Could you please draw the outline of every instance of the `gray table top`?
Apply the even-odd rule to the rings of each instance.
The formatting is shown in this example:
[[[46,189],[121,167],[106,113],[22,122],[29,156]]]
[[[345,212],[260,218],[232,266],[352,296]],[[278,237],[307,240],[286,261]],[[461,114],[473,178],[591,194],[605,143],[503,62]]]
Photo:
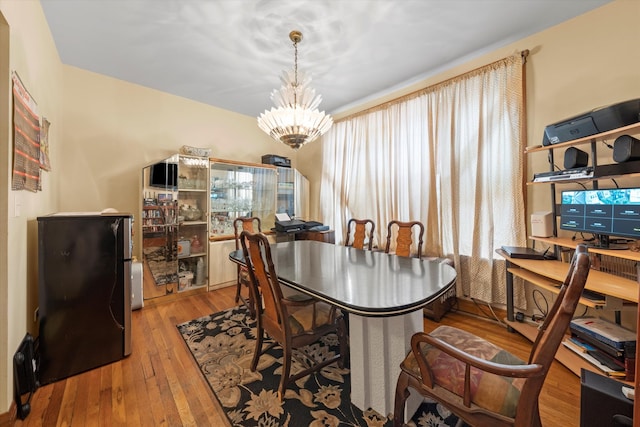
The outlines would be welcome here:
[[[273,260],[280,282],[298,291],[335,305],[348,312],[363,316],[386,317],[408,313],[420,309],[435,300],[454,286],[456,275],[455,269],[446,264],[424,259],[400,257],[380,252],[367,251],[348,247],[313,241],[294,241],[271,244],[271,251]],[[230,252],[229,260],[244,265],[244,258],[241,250]]]

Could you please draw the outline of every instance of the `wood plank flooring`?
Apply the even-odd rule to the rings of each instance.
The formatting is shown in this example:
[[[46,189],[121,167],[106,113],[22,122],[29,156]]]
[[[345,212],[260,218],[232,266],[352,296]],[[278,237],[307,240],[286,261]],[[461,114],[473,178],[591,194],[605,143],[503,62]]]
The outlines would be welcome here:
[[[133,312],[132,354],[123,360],[39,388],[32,399],[30,415],[23,421],[15,421],[16,426],[230,426],[220,406],[178,333],[176,324],[226,309],[234,305],[235,287],[228,287],[206,293],[193,294],[164,303],[153,304]],[[579,426],[579,379],[559,363],[555,363],[547,379],[540,398],[542,422],[546,426]],[[522,357],[527,355],[531,344],[528,340],[492,322],[458,313],[448,313],[440,323],[464,328],[488,339]],[[428,332],[439,325],[425,318],[425,327]]]

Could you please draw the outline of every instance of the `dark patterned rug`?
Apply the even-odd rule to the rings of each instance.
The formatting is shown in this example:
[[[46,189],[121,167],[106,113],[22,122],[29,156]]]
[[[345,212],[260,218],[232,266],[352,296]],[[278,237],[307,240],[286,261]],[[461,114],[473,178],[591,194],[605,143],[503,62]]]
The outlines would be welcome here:
[[[282,366],[282,349],[277,345],[260,358],[256,372],[251,372],[250,366],[255,344],[255,320],[251,320],[244,305],[177,325],[178,329],[233,426],[309,426],[313,427],[346,425],[351,426],[387,427],[392,425],[392,421],[372,410],[362,411],[350,403],[350,377],[348,369],[340,369],[336,362],[287,386],[284,403],[278,401],[277,392]],[[338,351],[338,337],[330,335],[320,341],[294,352],[291,374],[298,372],[313,361],[329,358]],[[422,427],[435,427],[454,426],[458,419],[440,404],[424,402],[420,407],[409,424]],[[265,340],[265,346],[271,341]]]
[[[171,283],[178,283],[178,273],[177,275],[178,266],[177,261],[169,259],[166,254],[167,250],[165,247],[145,247],[143,251],[145,259],[150,269],[156,285],[158,286]]]

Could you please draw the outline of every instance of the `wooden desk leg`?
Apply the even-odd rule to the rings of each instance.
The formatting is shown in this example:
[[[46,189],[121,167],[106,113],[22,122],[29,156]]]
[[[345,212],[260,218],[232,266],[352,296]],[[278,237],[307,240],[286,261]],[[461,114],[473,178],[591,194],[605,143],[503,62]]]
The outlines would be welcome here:
[[[514,301],[513,278],[513,274],[506,270],[506,291],[507,313],[507,320],[511,321],[515,321],[514,310]],[[506,269],[511,268],[511,263],[508,261],[506,261]],[[508,332],[514,332],[514,328],[508,327]]]
[[[380,318],[365,317],[349,314],[351,385],[351,397],[352,403],[362,410],[372,409],[385,416],[393,413],[396,383],[400,372],[399,365],[410,350],[410,343],[411,337],[415,332],[423,331],[422,309],[411,313],[399,316]],[[422,400],[417,394],[413,393],[407,401],[405,419],[408,420],[412,416]]]

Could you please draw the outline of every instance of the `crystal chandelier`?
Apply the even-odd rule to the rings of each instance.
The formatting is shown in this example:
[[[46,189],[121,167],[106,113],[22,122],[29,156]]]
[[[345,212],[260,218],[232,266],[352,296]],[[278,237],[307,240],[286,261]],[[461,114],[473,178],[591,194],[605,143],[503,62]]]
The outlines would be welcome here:
[[[293,30],[289,35],[295,50],[295,56],[294,69],[282,72],[281,79],[283,86],[278,90],[272,90],[271,99],[277,107],[265,111],[258,118],[258,126],[275,140],[284,143],[295,150],[307,143],[312,141],[327,131],[333,123],[331,116],[319,111],[318,107],[322,99],[320,95],[316,96],[315,90],[308,86],[312,79],[302,72],[298,73],[298,44],[302,39],[301,31]]]

